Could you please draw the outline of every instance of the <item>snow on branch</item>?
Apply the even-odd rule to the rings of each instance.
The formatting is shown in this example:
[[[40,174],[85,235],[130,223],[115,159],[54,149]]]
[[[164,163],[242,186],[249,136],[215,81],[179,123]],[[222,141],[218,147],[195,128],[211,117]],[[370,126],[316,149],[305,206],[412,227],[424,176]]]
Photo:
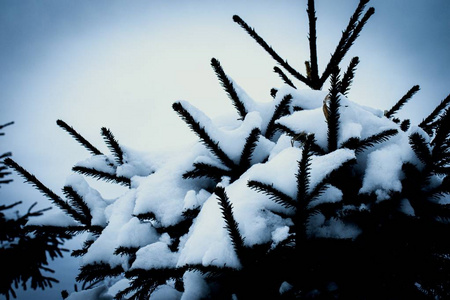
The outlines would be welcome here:
[[[115,157],[116,161],[121,166],[124,162],[123,152],[118,142],[110,130],[104,127],[101,128],[101,133],[108,147]]]
[[[244,251],[244,245],[243,238],[240,233],[238,226],[238,224],[235,219],[233,215],[233,209],[228,197],[223,187],[218,186],[215,190],[215,193],[217,196],[222,213],[222,216],[226,224],[225,228],[226,228],[232,243],[235,251],[238,258],[242,259]]]
[[[235,168],[235,163],[231,160],[219,146],[219,143],[214,141],[207,133],[204,126],[203,126],[197,121],[195,119],[191,113],[184,107],[182,102],[176,102],[173,104],[173,108],[188,125],[198,136],[206,147],[226,166],[231,169]]]
[[[214,58],[212,58],[211,62],[211,66],[212,66],[222,86],[227,93],[233,104],[237,110],[241,118],[244,119],[248,111],[247,110],[244,103],[242,101],[239,97],[233,85],[233,82],[228,78],[218,60]]]
[[[89,176],[94,178],[103,180],[107,182],[114,182],[129,187],[131,186],[131,179],[123,176],[117,176],[116,174],[106,173],[108,172],[98,170],[94,168],[92,168],[81,166],[74,166],[72,169],[73,171],[83,175]]]

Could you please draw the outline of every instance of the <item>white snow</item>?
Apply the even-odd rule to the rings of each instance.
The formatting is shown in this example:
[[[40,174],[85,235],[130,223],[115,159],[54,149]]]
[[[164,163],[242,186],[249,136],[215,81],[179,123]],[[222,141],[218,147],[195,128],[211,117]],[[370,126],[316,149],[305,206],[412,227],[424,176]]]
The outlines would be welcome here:
[[[177,263],[178,254],[171,251],[166,243],[159,241],[146,246],[139,249],[136,254],[136,259],[132,265],[132,269],[158,269],[163,268],[172,267]]]
[[[84,177],[78,174],[73,174],[66,179],[66,186],[69,186],[80,195],[90,210],[92,218],[91,224],[96,225],[105,226],[107,222],[106,217],[104,213],[107,204],[98,191],[90,187],[84,178]]]

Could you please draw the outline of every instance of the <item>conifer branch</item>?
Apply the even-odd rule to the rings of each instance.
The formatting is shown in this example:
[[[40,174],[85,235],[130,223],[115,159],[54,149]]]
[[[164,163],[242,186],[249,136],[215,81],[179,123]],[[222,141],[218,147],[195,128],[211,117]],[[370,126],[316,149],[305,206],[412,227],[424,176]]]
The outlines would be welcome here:
[[[273,187],[273,184],[268,184],[262,183],[258,181],[253,180],[249,180],[251,181],[248,181],[247,186],[257,191],[265,194],[269,196],[269,200],[270,199],[286,208],[296,208],[297,205],[295,201],[289,196],[285,194],[277,189]]]
[[[244,245],[243,238],[240,233],[238,226],[238,224],[233,216],[232,205],[229,200],[224,188],[219,186],[215,190],[215,194],[217,195],[221,209],[223,218],[225,222],[225,228],[226,228],[233,246],[238,258],[242,261],[244,249]]]
[[[400,125],[400,129],[405,132],[410,128],[410,125],[411,123],[409,119],[405,119]]]
[[[325,69],[320,78],[320,88],[332,73],[335,68],[339,66],[340,63],[351,46],[356,39],[363,27],[367,21],[374,12],[374,8],[372,7],[368,10],[362,20],[359,23],[358,21],[365,7],[369,0],[361,0],[356,9],[353,15],[352,15],[346,28],[343,32],[340,40]]]
[[[231,172],[229,170],[225,170],[221,168],[205,163],[193,163],[194,169],[183,174],[183,178],[185,179],[189,179],[205,177],[210,178],[217,182],[219,182],[223,176],[231,176]]]
[[[14,124],[14,121],[12,121],[5,124],[1,125],[0,126],[0,130],[8,126],[10,126]]]
[[[72,127],[63,121],[59,119],[56,123],[60,127],[66,131],[78,142],[84,147],[91,153],[94,155],[102,155],[101,151],[99,150],[95,147],[88,141],[82,136]]]
[[[342,148],[343,147],[354,150],[356,154],[360,153],[360,152],[365,150],[370,147],[374,146],[376,144],[381,143],[388,140],[390,138],[398,133],[398,130],[394,129],[388,129],[361,140],[357,138],[351,138],[342,144]]]
[[[79,257],[85,255],[89,249],[92,244],[93,244],[95,240],[85,240],[81,249],[75,250],[72,251],[71,256],[75,257]]]
[[[319,79],[318,70],[317,45],[316,40],[317,40],[316,33],[316,24],[317,18],[315,9],[314,0],[308,0],[307,12],[308,16],[309,24],[309,36],[308,36],[310,51],[310,59],[309,63],[310,71],[310,75],[308,76],[312,82],[318,82]]]
[[[274,88],[273,87],[270,91],[270,96],[271,94],[272,98],[275,98],[277,94],[278,90]]]
[[[63,189],[64,194],[66,197],[75,208],[78,212],[80,217],[82,217],[80,220],[81,223],[87,226],[91,226],[92,216],[90,210],[87,205],[86,203],[80,195],[70,186],[65,186]]]
[[[244,172],[251,167],[251,161],[253,153],[257,145],[261,132],[259,128],[254,128],[246,139],[246,142],[242,151],[240,159],[239,166],[241,172]]]
[[[283,116],[289,114],[289,106],[291,102],[292,98],[292,95],[288,94],[283,97],[283,98],[280,102],[276,107],[271,119],[268,124],[266,131],[265,136],[267,139],[271,139],[275,133],[277,129],[276,121]]]
[[[426,165],[430,164],[432,161],[430,149],[429,149],[426,141],[425,140],[419,133],[415,132],[409,136],[410,145],[419,159]]]
[[[104,127],[101,128],[101,133],[107,145],[111,152],[115,157],[116,161],[120,166],[124,163],[123,158],[123,152],[118,142],[110,130]]]
[[[295,215],[294,220],[294,231],[296,235],[296,245],[301,247],[300,243],[306,239],[306,228],[308,217],[309,195],[308,193],[310,181],[310,172],[312,152],[311,147],[312,143],[314,140],[314,135],[310,133],[307,138],[303,147],[302,156],[301,160],[298,163],[297,184],[297,203]]]
[[[303,147],[302,156],[301,160],[298,162],[297,185],[297,198],[298,206],[305,206],[306,208],[307,203],[303,203],[309,198],[307,198],[310,180],[310,170],[312,153],[312,144],[314,140],[314,134],[309,134],[307,137]]]
[[[273,69],[275,73],[277,73],[283,81],[286,84],[290,86],[295,89],[297,89],[290,79],[287,76],[281,69],[276,66]]]
[[[7,153],[2,153],[4,154],[0,155],[0,159],[6,158],[7,157],[11,157],[12,155],[12,153],[10,152],[5,152]]]
[[[65,212],[76,220],[82,219],[82,216],[79,215],[77,211],[72,208],[69,204],[57,195],[34,176],[10,158],[6,158],[4,162],[5,164],[16,171],[20,175],[25,179],[25,182],[29,183],[33,186],[44,195],[51,200],[54,204],[60,208]]]
[[[431,131],[434,127],[431,125],[436,118],[450,103],[450,93],[445,99],[441,101],[439,105],[434,109],[432,113],[423,120],[419,125],[422,128],[429,134],[431,135]]]
[[[346,72],[344,74],[342,79],[340,92],[344,95],[347,95],[349,91],[355,74],[356,68],[359,63],[359,58],[357,57],[353,57],[348,67]]]
[[[339,130],[340,115],[339,111],[340,107],[339,91],[341,90],[340,86],[339,73],[339,68],[336,68],[334,72],[332,73],[330,82],[331,84],[329,91],[329,99],[325,102],[324,111],[328,111],[327,125],[328,129],[327,133],[328,147],[328,152],[331,152],[337,149],[338,144]]]
[[[265,50],[286,70],[292,75],[296,78],[311,87],[311,81],[305,77],[289,65],[287,61],[284,60],[259,36],[254,29],[250,28],[247,23],[246,23],[238,16],[234,14],[233,20],[238,24]]]
[[[450,145],[449,138],[450,140],[450,107],[448,107],[442,115],[437,121],[437,127],[434,138],[431,142],[433,146],[432,155],[434,158],[438,158],[442,156],[442,154],[448,154]]]
[[[235,89],[232,81],[228,78],[218,60],[214,58],[212,58],[211,62],[211,66],[212,66],[222,86],[228,95],[228,96],[237,110],[241,118],[244,119],[247,113],[247,110],[244,104],[240,99]]]
[[[225,153],[219,146],[219,143],[214,142],[210,136],[206,132],[205,128],[202,126],[194,118],[183,106],[180,102],[176,102],[173,104],[173,108],[188,125],[199,137],[207,148],[227,167],[231,169],[235,168],[235,164]]]
[[[119,275],[124,272],[123,268],[120,265],[113,268],[107,263],[98,263],[96,262],[92,264],[87,264],[80,267],[80,272],[76,278],[77,282],[78,281],[92,282],[98,280],[102,280],[108,277],[114,277]]]
[[[410,100],[413,95],[420,90],[420,89],[419,85],[415,85],[388,111],[385,114],[386,117],[389,118],[395,114],[406,102]]]
[[[107,182],[114,182],[129,187],[131,186],[131,179],[130,179],[126,177],[120,176],[91,168],[80,166],[74,166],[72,169],[73,171],[83,175],[89,176],[94,178],[98,180],[99,179],[103,180]]]

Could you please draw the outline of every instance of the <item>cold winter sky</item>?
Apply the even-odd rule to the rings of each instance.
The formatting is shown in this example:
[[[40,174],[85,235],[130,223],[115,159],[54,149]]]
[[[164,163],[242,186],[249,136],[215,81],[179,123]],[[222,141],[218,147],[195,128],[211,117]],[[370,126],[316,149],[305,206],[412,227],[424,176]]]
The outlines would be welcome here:
[[[226,72],[254,98],[261,101],[270,101],[270,88],[282,85],[281,79],[271,71],[275,63],[231,18],[237,13],[258,32],[284,58],[303,72],[303,62],[309,58],[307,34],[306,0],[276,1],[155,1],[130,1],[0,0],[0,123],[15,121],[15,125],[5,129],[6,136],[1,137],[0,152],[13,151],[14,159],[38,176],[42,181],[56,191],[61,189],[73,163],[88,157],[88,153],[56,125],[55,120],[62,119],[73,126],[95,145],[105,150],[99,131],[102,126],[109,127],[122,144],[138,150],[180,147],[196,138],[170,108],[173,102],[182,99],[189,101],[213,117],[233,109],[209,65],[211,57],[219,59]],[[415,123],[425,117],[450,91],[450,33],[450,2],[446,0],[372,0],[370,4],[377,9],[341,67],[345,68],[350,58],[357,55],[361,60],[349,98],[360,103],[387,110],[416,83],[423,88],[405,108]],[[335,1],[322,1],[316,3],[318,22],[319,67],[322,72],[358,0]],[[42,207],[48,205],[39,194],[16,177],[15,183],[0,189],[0,199],[41,201]]]

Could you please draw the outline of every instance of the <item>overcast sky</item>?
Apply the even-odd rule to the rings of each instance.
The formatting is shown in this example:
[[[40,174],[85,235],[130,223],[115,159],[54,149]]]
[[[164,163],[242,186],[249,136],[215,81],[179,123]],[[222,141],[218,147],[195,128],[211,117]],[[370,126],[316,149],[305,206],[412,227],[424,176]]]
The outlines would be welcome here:
[[[271,71],[275,63],[231,18],[237,13],[260,34],[289,63],[304,73],[303,62],[309,58],[307,32],[306,0],[276,1],[155,1],[130,1],[0,0],[0,124],[15,120],[16,124],[5,129],[6,136],[1,137],[0,152],[12,151],[15,159],[55,191],[59,192],[74,163],[88,157],[88,153],[55,124],[61,118],[74,127],[96,146],[106,151],[99,132],[102,126],[109,127],[122,144],[138,150],[177,148],[196,138],[170,108],[175,100],[187,100],[213,117],[233,109],[210,67],[211,57],[219,59],[226,72],[257,101],[270,101],[270,88],[282,85],[281,79]],[[372,0],[370,4],[376,11],[342,65],[345,69],[351,57],[359,56],[361,60],[349,98],[360,103],[387,110],[416,83],[422,89],[405,108],[402,116],[411,116],[413,123],[422,120],[450,91],[450,53],[450,0]],[[323,70],[357,4],[357,0],[333,1],[317,1],[319,71]],[[0,200],[40,201],[42,208],[49,205],[42,196],[15,176],[15,182],[0,189]],[[69,278],[64,288],[73,289]],[[298,82],[297,87],[306,88]]]

